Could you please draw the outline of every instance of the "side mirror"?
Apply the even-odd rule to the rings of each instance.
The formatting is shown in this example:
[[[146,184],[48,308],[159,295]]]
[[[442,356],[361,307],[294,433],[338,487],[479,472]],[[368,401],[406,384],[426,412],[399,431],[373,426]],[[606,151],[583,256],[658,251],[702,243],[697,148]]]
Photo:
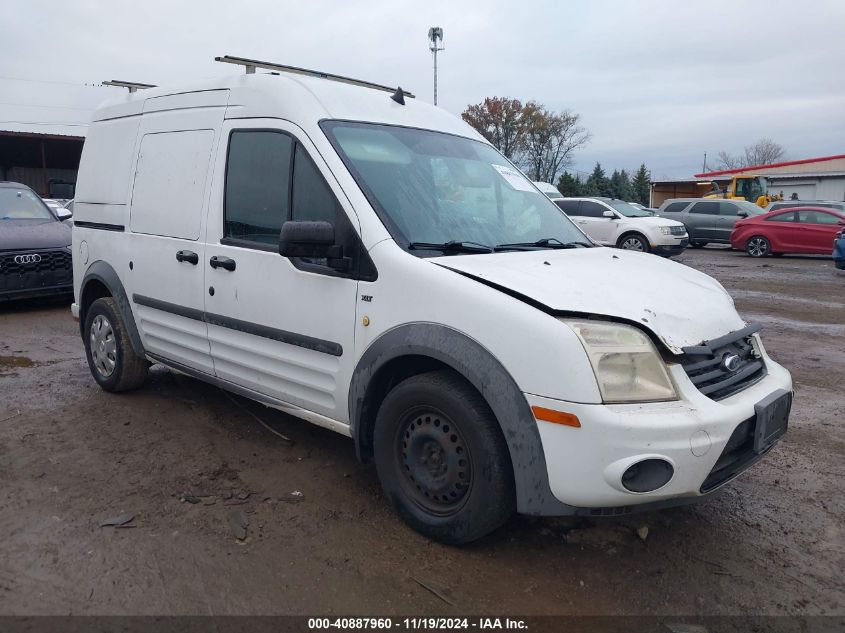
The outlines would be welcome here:
[[[286,257],[299,257],[321,259],[325,258],[329,267],[341,271],[348,270],[350,262],[349,258],[343,257],[343,246],[335,244],[335,232],[334,227],[331,223],[324,221],[286,221],[282,226],[279,245],[279,254]]]
[[[68,209],[60,207],[60,208],[55,209],[56,214],[59,220],[65,220],[72,217],[72,212]]]
[[[613,211],[609,210],[604,210],[603,214],[603,217],[611,219],[615,219],[616,217],[615,213]]]
[[[736,215],[739,217],[744,217],[742,218],[748,217],[748,212],[743,210],[739,210]]]

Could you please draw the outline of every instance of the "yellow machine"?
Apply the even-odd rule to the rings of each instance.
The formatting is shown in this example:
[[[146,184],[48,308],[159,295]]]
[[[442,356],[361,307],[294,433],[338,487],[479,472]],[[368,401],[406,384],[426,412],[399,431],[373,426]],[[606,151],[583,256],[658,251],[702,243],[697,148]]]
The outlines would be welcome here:
[[[756,204],[762,208],[766,207],[770,202],[783,199],[781,195],[769,194],[767,188],[767,183],[765,177],[761,176],[752,176],[746,175],[733,177],[729,186],[726,190],[721,190],[715,182],[713,184],[714,189],[703,197],[708,198],[712,198],[743,199]]]

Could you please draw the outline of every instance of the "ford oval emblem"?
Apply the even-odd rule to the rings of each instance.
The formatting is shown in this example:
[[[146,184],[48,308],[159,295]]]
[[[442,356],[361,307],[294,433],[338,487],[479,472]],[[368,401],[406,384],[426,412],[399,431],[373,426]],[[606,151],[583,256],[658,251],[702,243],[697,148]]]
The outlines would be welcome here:
[[[725,371],[733,373],[738,370],[743,360],[736,354],[729,353],[724,355],[721,362],[721,366]]]

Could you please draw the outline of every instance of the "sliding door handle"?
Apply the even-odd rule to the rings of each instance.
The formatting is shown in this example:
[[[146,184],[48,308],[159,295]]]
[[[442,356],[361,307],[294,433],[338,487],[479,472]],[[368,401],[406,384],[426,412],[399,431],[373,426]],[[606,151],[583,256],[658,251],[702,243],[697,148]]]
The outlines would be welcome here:
[[[176,260],[179,262],[185,262],[189,263],[193,265],[197,265],[199,260],[198,256],[195,252],[188,250],[181,250],[176,252]]]
[[[215,255],[211,257],[209,262],[211,267],[215,269],[220,268],[230,271],[234,271],[236,268],[236,264],[235,260],[227,257]]]

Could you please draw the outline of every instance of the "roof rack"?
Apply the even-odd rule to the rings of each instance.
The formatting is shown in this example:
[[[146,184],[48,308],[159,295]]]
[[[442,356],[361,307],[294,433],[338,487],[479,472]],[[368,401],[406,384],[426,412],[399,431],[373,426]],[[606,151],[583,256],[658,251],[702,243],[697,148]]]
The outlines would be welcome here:
[[[273,71],[304,75],[380,90],[392,93],[396,92],[396,88],[384,85],[319,71],[255,60],[226,55],[215,57],[214,61],[244,66],[247,74],[254,74],[257,68],[265,69]],[[402,91],[405,97],[414,98],[413,94],[407,91]]]
[[[103,81],[101,85],[128,88],[129,93],[133,93],[140,89],[146,89],[158,87],[156,85],[124,81],[120,80],[111,80],[109,81]]]

